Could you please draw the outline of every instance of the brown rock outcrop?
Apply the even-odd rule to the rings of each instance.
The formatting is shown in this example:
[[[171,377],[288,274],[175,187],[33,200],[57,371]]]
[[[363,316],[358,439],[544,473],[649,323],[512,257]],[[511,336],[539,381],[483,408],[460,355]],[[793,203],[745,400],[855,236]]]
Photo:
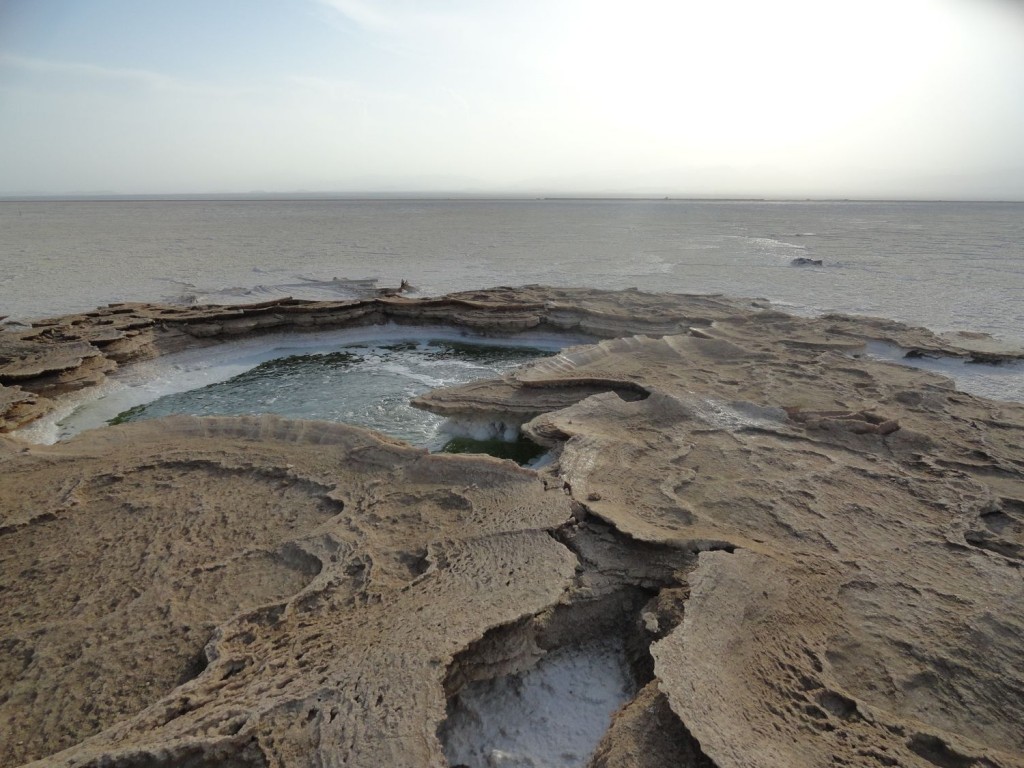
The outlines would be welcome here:
[[[31,447],[0,437],[0,644],[0,729],[14,746],[0,763],[63,765],[444,765],[440,741],[446,703],[466,682],[522,669],[551,648],[612,633],[623,635],[639,682],[637,696],[616,715],[591,765],[1024,767],[1024,406],[965,395],[940,376],[856,356],[869,339],[931,354],[1020,356],[971,339],[973,351],[919,329],[871,318],[794,318],[742,300],[530,288],[473,292],[434,300],[391,298],[333,304],[278,302],[251,308],[174,309],[126,305],[25,330],[4,352],[4,370],[28,372],[1,393],[11,415],[51,376],[82,367],[45,362],[47,345],[55,345],[55,360],[98,359],[115,364],[221,338],[276,329],[372,322],[445,323],[498,334],[533,328],[581,331],[606,339],[527,366],[503,379],[429,393],[416,404],[449,415],[505,419],[553,450],[555,460],[538,474],[489,457],[435,456],[357,428],[268,418],[173,419],[94,431],[54,447]]]
[[[661,336],[688,332],[712,338],[720,326],[740,331],[763,329],[784,345],[858,351],[866,340],[886,341],[918,354],[951,356],[992,362],[1022,358],[1020,350],[1005,349],[979,336],[941,338],[928,331],[880,319],[829,316],[811,322],[770,310],[764,301],[734,300],[719,296],[657,295],[631,291],[605,291],[528,286],[458,293],[439,298],[415,299],[395,296],[328,302],[285,299],[241,306],[179,306],[121,303],[80,314],[36,321],[31,328],[0,331],[0,391],[15,384],[30,392],[50,397],[97,385],[121,365],[181,350],[215,344],[268,333],[298,332],[384,324],[447,325],[490,335],[509,335],[528,330],[571,332],[602,339],[641,334]],[[0,432],[20,427],[24,414],[7,417],[8,395],[0,399]],[[523,405],[523,413],[543,412]],[[47,401],[39,401],[45,409],[53,406]]]

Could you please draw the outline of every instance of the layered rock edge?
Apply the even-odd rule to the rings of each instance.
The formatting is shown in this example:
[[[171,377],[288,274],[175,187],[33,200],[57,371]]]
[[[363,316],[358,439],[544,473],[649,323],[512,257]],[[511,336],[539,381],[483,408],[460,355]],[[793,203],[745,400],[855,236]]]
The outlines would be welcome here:
[[[965,395],[940,376],[863,358],[865,341],[886,341],[912,352],[993,362],[1021,357],[974,337],[946,338],[886,320],[840,316],[795,319],[758,301],[528,286],[421,300],[391,297],[349,302],[276,302],[245,307],[113,306],[0,335],[0,404],[6,430],[15,428],[132,361],[258,333],[385,323],[442,324],[502,336],[533,329],[583,332],[604,340],[525,367],[503,379],[437,391],[416,399],[418,407],[465,418],[502,418],[551,448],[556,459],[539,474],[487,457],[433,455],[355,427],[263,417],[168,419],[96,430],[49,448],[0,437],[0,643],[0,730],[9,737],[0,765],[83,765],[445,765],[441,740],[446,704],[467,682],[523,669],[550,649],[614,633],[626,637],[640,692],[615,717],[592,765],[824,766],[829,765],[1024,766],[1024,406]]]

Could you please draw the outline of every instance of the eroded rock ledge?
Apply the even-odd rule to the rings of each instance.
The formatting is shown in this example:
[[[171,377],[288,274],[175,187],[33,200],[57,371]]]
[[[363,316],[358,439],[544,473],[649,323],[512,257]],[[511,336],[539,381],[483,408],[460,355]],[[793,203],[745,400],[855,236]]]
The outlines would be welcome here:
[[[781,343],[794,347],[859,349],[865,340],[886,341],[905,348],[910,355],[946,355],[988,363],[1024,357],[1019,351],[1005,349],[981,334],[962,334],[949,338],[886,320],[835,315],[812,322],[793,322],[793,317],[774,311],[762,300],[733,300],[721,296],[655,295],[634,291],[605,291],[527,286],[450,294],[440,298],[413,299],[395,296],[328,302],[289,299],[239,306],[191,306],[119,303],[81,314],[38,320],[28,328],[12,327],[0,332],[0,432],[15,430],[52,410],[58,397],[102,383],[107,375],[128,363],[186,349],[272,333],[298,332],[385,324],[446,325],[490,335],[511,335],[528,330],[573,331],[600,339],[642,334],[655,336],[682,333],[719,324],[743,330],[752,324],[768,324]]]
[[[484,291],[432,300],[391,298],[333,304],[285,302],[242,308],[113,307],[3,335],[0,400],[8,429],[130,361],[241,334],[386,321],[453,324],[494,334],[533,328],[580,330],[607,340],[529,365],[504,379],[429,393],[417,405],[443,413],[514,420],[557,456],[540,474],[488,457],[433,455],[354,427],[271,418],[175,419],[112,427],[44,448],[0,436],[0,701],[1,765],[146,766],[441,765],[446,701],[470,681],[522,669],[550,649],[616,632],[626,638],[640,693],[618,713],[593,759],[593,766],[1023,766],[1024,758],[1024,407],[965,395],[940,376],[856,357],[865,340],[883,340],[920,353],[1011,359],[977,339],[949,339],[883,320],[843,317],[798,319],[747,300],[527,288]]]

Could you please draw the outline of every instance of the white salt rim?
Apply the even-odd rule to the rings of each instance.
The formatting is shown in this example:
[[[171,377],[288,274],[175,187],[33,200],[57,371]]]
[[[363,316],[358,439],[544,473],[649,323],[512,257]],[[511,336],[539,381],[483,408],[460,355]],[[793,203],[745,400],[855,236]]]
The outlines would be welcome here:
[[[409,326],[388,324],[322,332],[274,334],[181,352],[133,364],[111,375],[105,384],[69,397],[58,409],[15,433],[19,439],[38,444],[52,444],[86,430],[105,426],[109,420],[128,409],[149,403],[163,396],[184,392],[227,380],[270,360],[293,355],[326,354],[350,344],[447,341],[508,348],[530,347],[547,351],[557,351],[574,344],[591,343],[595,340],[581,335],[529,332],[510,337],[492,337],[477,335],[452,327]]]

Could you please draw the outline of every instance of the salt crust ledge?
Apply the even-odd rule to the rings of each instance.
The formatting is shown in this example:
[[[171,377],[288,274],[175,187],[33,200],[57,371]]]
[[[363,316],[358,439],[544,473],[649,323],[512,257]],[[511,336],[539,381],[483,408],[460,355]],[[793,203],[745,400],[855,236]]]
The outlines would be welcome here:
[[[623,335],[528,366],[504,380],[431,394],[420,405],[468,415],[519,410],[527,434],[553,447],[557,460],[539,475],[487,457],[433,456],[356,428],[267,418],[175,419],[97,430],[55,447],[31,447],[0,437],[2,560],[0,726],[16,746],[0,764],[79,765],[443,765],[437,734],[447,697],[468,679],[506,672],[579,635],[579,627],[625,632],[643,688],[613,721],[592,765],[809,766],[1024,766],[1024,579],[1024,407],[959,394],[942,376],[852,357],[866,338],[936,353],[971,355],[924,331],[881,320],[839,317],[800,319],[728,299],[526,288],[459,295],[459,314],[492,302],[572,327]],[[181,342],[178,328],[152,334]],[[433,313],[451,298],[423,304]]]

